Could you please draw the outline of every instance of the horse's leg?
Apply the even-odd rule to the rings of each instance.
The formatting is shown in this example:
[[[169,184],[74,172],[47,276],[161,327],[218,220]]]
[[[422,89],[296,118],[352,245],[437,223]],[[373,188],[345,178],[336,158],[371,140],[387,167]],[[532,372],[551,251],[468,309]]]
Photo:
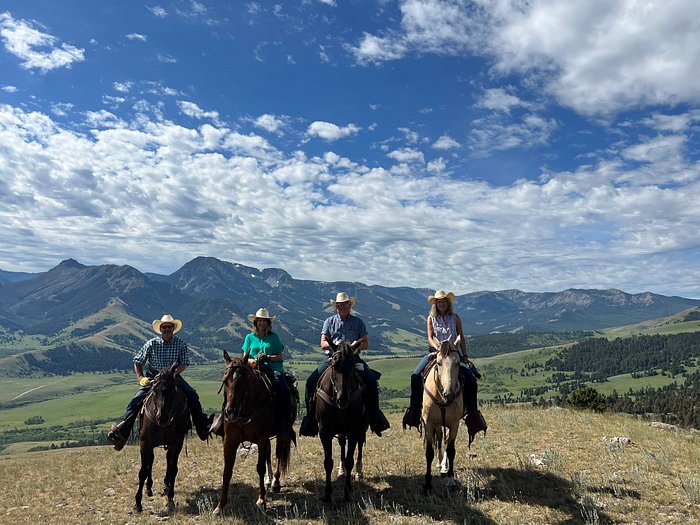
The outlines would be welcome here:
[[[212,513],[215,515],[220,515],[227,503],[228,497],[229,485],[231,480],[236,458],[236,452],[240,443],[225,436],[223,445],[224,451],[224,467],[222,485],[221,491],[217,506]]]
[[[424,432],[426,468],[424,491],[427,495],[432,489],[432,478],[431,467],[435,454],[434,449],[434,445],[436,437],[436,431],[432,423],[426,419],[426,422]]]
[[[276,456],[275,462],[275,466],[274,471],[272,474],[272,481],[271,488],[274,493],[278,493],[281,491],[280,472],[280,458]],[[268,468],[270,467],[270,463],[268,463]]]
[[[440,477],[446,477],[448,472],[448,458],[443,445],[443,438],[442,440],[444,430],[441,428],[438,433],[437,440],[437,458],[438,466],[440,470]]]
[[[270,440],[265,436],[258,443],[258,452],[257,471],[259,478],[259,492],[258,499],[255,504],[262,510],[266,510],[266,491],[264,478],[265,478],[267,464],[271,461],[271,451]]]
[[[343,435],[339,435],[338,440],[340,448],[340,459],[338,469],[338,477],[346,475],[345,463],[346,453],[346,444],[347,438]]]
[[[347,450],[347,454],[345,460],[345,467],[346,473],[345,477],[344,494],[344,501],[348,502],[351,501],[352,487],[352,471],[354,459],[354,455],[357,441],[353,437],[348,440]]]
[[[174,511],[175,507],[174,501],[175,481],[178,471],[178,461],[184,440],[184,435],[183,438],[168,447],[166,458],[167,463],[166,474],[166,488],[168,501],[167,502],[163,514],[168,515]]]
[[[135,496],[135,504],[133,510],[136,513],[142,513],[142,502],[143,488],[147,478],[151,475],[151,471],[154,457],[153,447],[141,441],[140,447],[141,465],[139,472],[139,484],[137,492]]]
[[[450,491],[456,489],[456,483],[454,479],[454,469],[455,447],[454,441],[451,436],[447,443],[446,450],[446,455],[447,459],[448,469],[446,473],[446,485]]]
[[[353,476],[355,480],[359,480],[363,479],[363,463],[362,459],[363,453],[363,448],[365,441],[365,436],[364,434],[358,439],[357,449],[358,453],[356,462],[355,463],[355,468]]]
[[[153,496],[152,486],[153,488],[153,481],[152,476],[150,471],[146,481],[146,494],[149,498]]]
[[[268,491],[271,487],[273,478],[273,472],[271,464],[271,460],[270,460],[266,462],[266,471],[264,479],[265,486]]]
[[[333,440],[333,436],[324,434],[321,438],[324,452],[324,467],[326,476],[324,496],[323,495],[322,501],[326,503],[332,503],[332,493],[331,474],[333,467],[332,446]]]

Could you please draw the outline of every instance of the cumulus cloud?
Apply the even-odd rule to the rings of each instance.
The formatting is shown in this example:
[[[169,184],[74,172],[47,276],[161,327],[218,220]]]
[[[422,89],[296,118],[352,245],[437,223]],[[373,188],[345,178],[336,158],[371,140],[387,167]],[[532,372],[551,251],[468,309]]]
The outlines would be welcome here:
[[[130,33],[126,35],[126,38],[130,40],[135,41],[147,42],[148,39],[146,35],[141,34],[137,33]]]
[[[58,38],[36,28],[34,23],[24,20],[16,20],[9,12],[0,13],[0,37],[4,42],[5,50],[21,59],[21,66],[25,69],[39,69],[43,74],[55,69],[65,67],[70,68],[74,62],[84,61],[84,49],[79,48],[65,43],[60,43]]]
[[[255,126],[271,133],[277,133],[283,129],[286,124],[286,118],[273,115],[269,114],[264,114],[254,119],[254,124]]]
[[[316,121],[307,127],[306,134],[310,137],[317,137],[327,141],[334,141],[357,134],[362,129],[354,124],[349,124],[342,127],[332,123],[321,121]]]
[[[494,72],[505,75],[515,73],[529,76],[531,81],[556,97],[560,103],[586,115],[605,115],[644,105],[694,103],[700,101],[700,87],[695,78],[700,62],[700,39],[696,38],[700,16],[700,3],[693,0],[675,0],[641,3],[631,0],[572,0],[563,3],[555,0],[477,2],[457,0],[405,0],[399,4],[401,16],[399,26],[391,26],[375,34],[365,33],[356,44],[347,47],[359,64],[368,64],[400,59],[412,54],[469,55],[484,56],[494,62]],[[504,111],[520,102],[502,91],[488,93],[482,101],[485,107],[498,105]]]
[[[435,149],[443,150],[456,149],[461,147],[459,143],[454,139],[446,134],[439,137],[431,146]]]
[[[0,223],[0,268],[9,257],[7,246],[50,268],[58,254],[68,254],[86,263],[106,261],[134,266],[145,271],[171,272],[198,253],[258,267],[284,267],[296,277],[324,280],[348,279],[387,285],[435,286],[434,255],[442,252],[440,281],[460,291],[512,287],[537,291],[562,289],[569,286],[596,287],[615,286],[629,291],[700,292],[696,277],[688,272],[682,254],[700,251],[697,232],[700,228],[700,167],[684,147],[684,140],[694,131],[667,125],[677,115],[658,115],[636,123],[648,131],[648,136],[607,152],[607,157],[570,172],[549,172],[537,181],[519,180],[504,187],[448,175],[440,158],[426,164],[420,151],[404,147],[387,154],[403,168],[365,166],[332,151],[312,158],[299,151],[287,155],[256,134],[244,134],[223,125],[209,124],[189,127],[164,120],[148,120],[142,115],[121,124],[106,111],[87,115],[93,125],[89,135],[68,128],[42,113],[0,104],[0,135],[4,162],[0,164]],[[329,260],[318,266],[318,253],[347,253],[353,256]],[[455,239],[445,255],[444,239]],[[673,283],[673,288],[661,289],[659,283]]]

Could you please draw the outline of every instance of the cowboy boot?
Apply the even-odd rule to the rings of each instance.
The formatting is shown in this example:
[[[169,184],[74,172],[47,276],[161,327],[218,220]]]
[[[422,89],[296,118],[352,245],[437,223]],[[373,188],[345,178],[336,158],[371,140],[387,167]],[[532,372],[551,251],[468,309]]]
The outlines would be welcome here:
[[[381,410],[379,406],[379,402],[378,393],[373,392],[372,389],[367,389],[366,400],[370,418],[370,428],[377,436],[381,437],[381,433],[391,427],[390,424]]]
[[[136,414],[134,414],[117,424],[113,423],[110,430],[106,436],[109,442],[113,444],[115,450],[120,451],[126,444],[131,433],[136,416]]]
[[[307,401],[306,413],[301,423],[299,431],[300,435],[310,437],[315,437],[318,433],[318,423],[316,419],[315,408],[315,400],[310,400],[312,401]]]
[[[414,427],[419,428],[421,420],[422,400],[422,377],[418,374],[412,374],[411,379],[411,384],[410,405],[403,417],[403,421],[402,423],[404,430],[408,427]]]
[[[469,447],[474,440],[475,436],[478,432],[483,431],[485,436],[488,426],[483,416],[479,410],[475,410],[470,412],[466,418],[465,421],[468,430],[469,438]]]

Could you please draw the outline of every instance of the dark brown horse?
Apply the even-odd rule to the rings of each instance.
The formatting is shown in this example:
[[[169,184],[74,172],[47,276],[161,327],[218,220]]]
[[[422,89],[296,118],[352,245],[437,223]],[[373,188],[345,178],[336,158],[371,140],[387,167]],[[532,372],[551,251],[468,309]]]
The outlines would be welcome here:
[[[142,497],[144,485],[148,480],[147,494],[151,495],[152,473],[155,446],[163,446],[167,451],[166,456],[167,466],[164,482],[165,486],[164,493],[168,499],[164,512],[168,514],[174,510],[174,492],[175,480],[178,470],[178,460],[186,434],[190,427],[190,417],[186,397],[183,391],[178,388],[175,372],[178,366],[176,362],[171,368],[162,370],[155,376],[149,393],[144,402],[140,417],[140,445],[141,467],[139,471],[139,486],[135,498],[134,512],[138,513],[142,512]]]
[[[274,434],[273,379],[256,368],[252,368],[248,363],[248,353],[242,358],[231,358],[225,350],[223,354],[227,366],[222,382],[224,394],[224,439],[223,443],[224,453],[224,469],[221,493],[214,514],[220,515],[227,503],[229,487],[233,472],[238,446],[245,441],[255,443],[258,448],[258,459],[256,468],[259,478],[259,486],[257,506],[265,511],[266,505],[266,489],[265,484],[266,464],[271,461],[271,450],[270,439]],[[289,465],[291,443],[294,438],[294,431],[288,439],[276,441],[276,469],[275,476],[279,480],[279,471],[286,472]]]
[[[332,447],[334,436],[343,436],[347,441],[347,451],[344,457],[344,471],[345,475],[344,496],[345,502],[350,500],[352,489],[351,483],[355,449],[359,443],[364,443],[369,423],[367,410],[365,406],[363,386],[355,369],[354,348],[348,342],[340,342],[331,358],[331,364],[319,379],[316,394],[316,416],[319,426],[319,435],[324,451],[324,465],[326,476],[325,490],[322,500],[329,504],[332,500],[331,473],[333,469]]]

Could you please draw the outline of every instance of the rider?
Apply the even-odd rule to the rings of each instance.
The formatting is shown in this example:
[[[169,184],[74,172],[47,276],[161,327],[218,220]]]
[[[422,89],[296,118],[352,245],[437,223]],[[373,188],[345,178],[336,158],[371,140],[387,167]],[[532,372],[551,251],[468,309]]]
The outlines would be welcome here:
[[[357,351],[368,349],[368,333],[364,322],[358,317],[351,314],[351,308],[356,302],[354,297],[349,297],[346,292],[339,292],[334,300],[329,301],[335,308],[337,313],[326,319],[323,325],[320,344],[326,356],[323,360],[307,379],[305,391],[306,414],[300,427],[300,434],[306,436],[315,436],[318,432],[318,426],[315,415],[315,405],[313,399],[319,377],[329,366],[329,356],[334,352],[331,344],[336,345],[343,341],[350,343],[360,342]],[[377,380],[373,372],[363,360],[356,356],[355,358],[357,369],[365,385],[370,427],[372,431],[381,437],[381,432],[389,428],[389,423],[379,407],[379,398]]]
[[[290,391],[284,374],[283,359],[283,352],[284,346],[276,333],[272,331],[272,321],[278,317],[271,317],[266,308],[259,308],[255,314],[250,314],[246,317],[253,325],[253,330],[245,337],[242,348],[243,353],[249,352],[249,364],[254,365],[259,361],[270,367],[274,373],[275,385],[275,400],[274,405],[276,428],[276,433],[279,440],[289,439],[292,435],[292,403]]]
[[[453,303],[456,296],[451,292],[447,293],[443,290],[439,290],[428,297],[428,301],[431,305],[431,311],[426,320],[430,353],[423,357],[411,375],[411,391],[410,406],[403,417],[403,427],[419,426],[421,419],[421,412],[423,392],[423,385],[422,374],[430,359],[439,349],[442,341],[448,340],[455,342],[459,335],[460,340],[459,347],[461,357],[460,372],[464,380],[463,397],[467,415],[465,419],[470,435],[474,435],[480,431],[486,431],[487,425],[477,406],[477,381],[470,367],[470,362],[467,356],[467,345],[459,315],[453,312]]]
[[[194,425],[201,440],[207,440],[210,418],[203,412],[197,392],[185,381],[181,374],[190,364],[187,344],[178,337],[174,336],[182,327],[182,322],[166,313],[160,320],[154,320],[151,325],[155,331],[161,335],[147,341],[133,358],[134,368],[140,388],[129,403],[121,422],[113,424],[106,437],[113,445],[116,450],[121,450],[126,443],[133,427],[136,418],[150,389],[152,381],[158,371],[170,367],[175,363],[179,365],[176,370],[177,383],[179,388],[185,393],[189,409]],[[149,369],[144,372],[144,367],[147,363]]]

